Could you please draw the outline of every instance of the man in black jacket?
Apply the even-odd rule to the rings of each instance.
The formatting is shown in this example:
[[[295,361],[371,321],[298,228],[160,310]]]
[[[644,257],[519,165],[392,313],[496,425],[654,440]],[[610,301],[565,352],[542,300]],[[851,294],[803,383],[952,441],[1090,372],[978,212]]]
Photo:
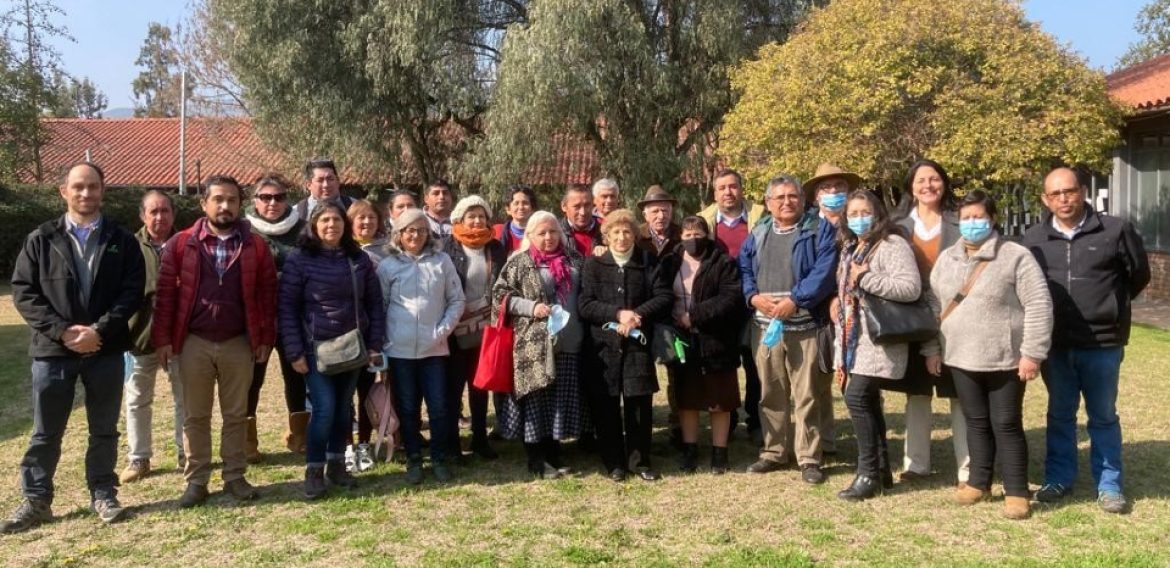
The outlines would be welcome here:
[[[53,481],[78,379],[86,387],[85,403],[89,427],[89,445],[86,457],[86,477],[92,499],[91,508],[106,524],[120,520],[125,511],[116,498],[118,478],[115,471],[124,374],[123,352],[130,348],[128,322],[142,302],[145,273],[141,250],[134,236],[101,213],[105,176],[98,166],[84,162],[70,167],[59,191],[67,206],[67,213],[30,233],[18,258],[11,282],[15,306],[32,330],[29,353],[32,358],[33,434],[20,468],[24,499],[9,520],[0,525],[0,532],[14,534],[52,519]]]
[[[1041,373],[1049,393],[1046,445],[1045,483],[1035,496],[1039,502],[1057,502],[1071,492],[1077,472],[1076,418],[1082,395],[1085,401],[1091,445],[1090,462],[1101,509],[1118,514],[1127,508],[1122,491],[1121,430],[1116,409],[1120,366],[1130,330],[1131,302],[1151,280],[1148,260],[1142,241],[1130,222],[1096,212],[1085,202],[1086,186],[1072,169],[1058,167],[1046,176],[1042,200],[1050,212],[1024,235],[1023,244],[1029,247],[1046,274],[1055,309],[1053,344]]]

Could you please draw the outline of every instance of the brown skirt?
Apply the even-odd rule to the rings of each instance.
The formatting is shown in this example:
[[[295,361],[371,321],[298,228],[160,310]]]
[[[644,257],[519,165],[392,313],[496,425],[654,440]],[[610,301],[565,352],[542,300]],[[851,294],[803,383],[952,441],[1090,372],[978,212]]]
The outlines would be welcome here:
[[[689,364],[670,368],[669,375],[674,387],[678,409],[683,410],[727,412],[740,407],[740,395],[737,369],[714,372],[702,375],[698,365]]]

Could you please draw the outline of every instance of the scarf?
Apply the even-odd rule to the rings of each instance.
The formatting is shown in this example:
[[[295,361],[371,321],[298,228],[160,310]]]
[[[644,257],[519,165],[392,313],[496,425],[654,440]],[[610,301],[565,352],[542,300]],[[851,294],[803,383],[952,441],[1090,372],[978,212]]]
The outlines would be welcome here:
[[[514,239],[517,241],[523,240],[525,233],[525,228],[519,225],[513,221],[509,221],[507,225],[510,232]]]
[[[483,248],[488,242],[494,238],[493,231],[489,228],[473,229],[466,226],[461,223],[457,223],[452,226],[452,235],[455,240],[461,244],[470,248],[477,249]]]
[[[295,208],[289,207],[285,214],[280,220],[273,222],[265,219],[255,212],[254,207],[249,207],[245,212],[246,217],[253,229],[262,234],[268,236],[281,236],[289,232],[296,225],[299,220],[299,216]]]
[[[529,253],[537,267],[544,266],[548,268],[553,278],[558,302],[562,304],[566,302],[572,285],[571,274],[571,265],[563,246],[558,247],[555,251],[547,253],[540,251],[534,246],[529,246]]]
[[[624,253],[622,253],[611,247],[610,249],[616,262],[619,267],[623,267],[630,261],[635,250],[633,247]]]
[[[850,284],[850,275],[854,261],[866,261],[874,249],[866,243],[859,243],[855,240],[843,249],[840,261],[841,270],[838,282],[838,297],[843,299],[839,304],[839,319],[842,323],[842,329],[841,348],[843,368],[846,372],[850,372],[854,365],[860,330],[860,291]]]

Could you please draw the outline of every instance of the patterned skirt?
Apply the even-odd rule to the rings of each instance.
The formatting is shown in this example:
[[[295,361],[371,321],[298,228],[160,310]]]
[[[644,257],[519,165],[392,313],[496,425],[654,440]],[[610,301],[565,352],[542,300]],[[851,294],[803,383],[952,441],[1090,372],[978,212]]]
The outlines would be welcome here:
[[[555,353],[556,378],[550,386],[531,392],[518,401],[513,394],[506,397],[498,415],[500,433],[507,439],[523,438],[524,443],[536,443],[543,439],[565,440],[579,437],[589,426],[589,417],[583,401],[579,375],[579,353]]]

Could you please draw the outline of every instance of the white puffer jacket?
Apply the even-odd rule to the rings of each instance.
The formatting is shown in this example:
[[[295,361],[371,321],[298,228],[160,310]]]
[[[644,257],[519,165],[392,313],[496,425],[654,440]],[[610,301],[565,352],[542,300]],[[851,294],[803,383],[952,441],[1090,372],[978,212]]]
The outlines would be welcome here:
[[[417,258],[390,244],[386,245],[388,254],[378,266],[377,272],[386,308],[386,351],[389,357],[404,359],[421,359],[429,357],[449,355],[448,338],[463,314],[465,303],[464,293],[455,268],[450,258],[440,250],[437,241],[432,239]]]

